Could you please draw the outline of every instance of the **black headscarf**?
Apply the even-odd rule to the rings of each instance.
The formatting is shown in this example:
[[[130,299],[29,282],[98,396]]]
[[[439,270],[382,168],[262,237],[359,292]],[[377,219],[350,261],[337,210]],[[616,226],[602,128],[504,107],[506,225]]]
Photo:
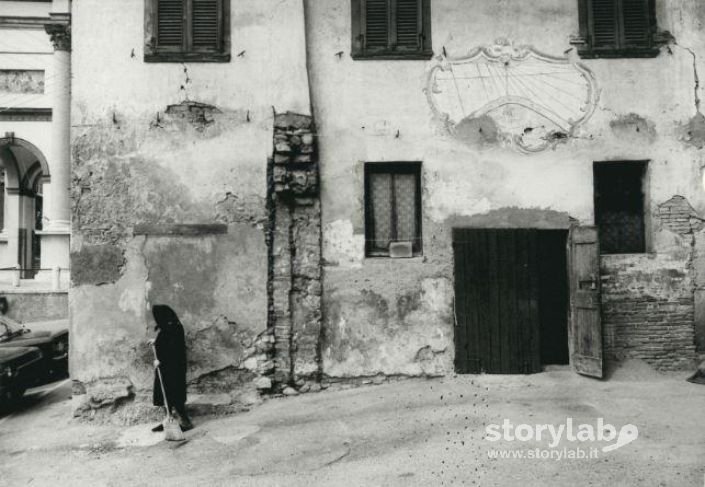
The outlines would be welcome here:
[[[155,322],[155,328],[158,332],[155,342],[155,346],[157,357],[160,362],[160,368],[169,405],[178,408],[182,408],[186,401],[186,351],[184,330],[182,325],[173,309],[165,305],[153,305],[152,311]],[[163,396],[158,377],[155,370],[155,376],[153,392],[153,404],[159,406],[164,405]]]

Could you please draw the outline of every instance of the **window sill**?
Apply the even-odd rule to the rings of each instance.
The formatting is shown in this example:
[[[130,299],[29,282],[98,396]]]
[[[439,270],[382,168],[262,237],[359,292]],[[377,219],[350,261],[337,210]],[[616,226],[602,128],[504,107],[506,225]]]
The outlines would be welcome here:
[[[371,260],[399,260],[406,261],[423,258],[423,253],[415,253],[410,257],[392,257],[388,254],[376,253],[365,254],[365,260],[373,259]]]
[[[649,252],[645,251],[643,252],[636,252],[604,253],[599,254],[602,257],[623,257],[644,256],[651,256],[656,255],[656,252]]]
[[[408,53],[392,52],[364,53],[352,53],[351,56],[354,60],[359,60],[363,61],[367,60],[371,61],[378,60],[428,60],[432,58],[434,54],[433,51],[421,51],[419,52],[412,52]]]
[[[578,51],[579,57],[582,59],[598,59],[603,58],[607,59],[626,58],[652,58],[657,57],[660,53],[660,49],[656,48],[644,48],[642,49],[625,49],[603,50],[593,50],[587,49]]]
[[[204,62],[225,63],[230,62],[232,56],[228,53],[212,53],[190,52],[158,52],[154,53],[146,53],[144,56],[144,62],[149,63],[172,63],[195,62]]]

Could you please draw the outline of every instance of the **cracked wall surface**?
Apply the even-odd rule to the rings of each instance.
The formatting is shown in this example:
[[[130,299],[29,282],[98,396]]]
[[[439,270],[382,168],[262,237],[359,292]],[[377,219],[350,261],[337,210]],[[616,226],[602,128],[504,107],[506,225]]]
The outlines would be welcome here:
[[[294,0],[266,0],[233,5],[231,19],[232,43],[248,53],[224,64],[143,63],[142,4],[132,2],[87,0],[73,7],[74,29],[93,40],[92,45],[77,42],[73,51],[74,73],[72,118],[73,159],[71,193],[72,222],[71,361],[76,415],[127,422],[151,415],[152,356],[146,340],[154,335],[150,305],[167,304],[176,311],[185,328],[188,360],[187,381],[191,406],[220,404],[236,408],[256,401],[257,391],[271,388],[274,340],[268,317],[269,236],[268,159],[273,158],[274,108],[307,114],[310,106],[306,67],[302,4]]]
[[[189,345],[189,389],[193,396],[218,395],[236,403],[244,392],[311,388],[306,382],[452,374],[454,340],[452,227],[565,229],[574,224],[594,224],[593,161],[649,160],[645,190],[649,253],[603,257],[605,336],[608,359],[640,358],[660,368],[685,368],[698,349],[705,350],[705,334],[693,324],[705,313],[704,249],[699,216],[705,214],[700,102],[705,42],[701,34],[705,9],[697,0],[657,1],[660,28],[672,32],[674,41],[654,59],[577,60],[568,39],[578,30],[576,9],[561,0],[482,2],[447,2],[433,13],[433,46],[459,53],[509,35],[518,43],[584,63],[594,76],[600,99],[592,118],[572,133],[544,132],[508,109],[502,116],[523,128],[521,138],[550,137],[561,143],[538,154],[517,153],[499,143],[494,121],[480,116],[460,125],[461,142],[438,130],[423,92],[427,61],[353,61],[350,56],[348,0],[233,2],[232,43],[242,55],[225,64],[149,64],[142,62],[142,5],[109,0],[86,0],[75,4],[74,20],[77,30],[96,40],[92,45],[77,44],[74,55],[72,206],[73,216],[72,261],[75,274],[70,297],[73,370],[78,411],[86,417],[116,410],[130,419],[148,403],[152,372],[146,340],[152,325],[147,305],[161,301],[173,306],[185,324]],[[365,162],[421,161],[423,255],[408,260],[365,257],[364,168]]]
[[[476,118],[455,126],[462,141],[449,136],[438,125],[423,93],[427,61],[355,61],[349,57],[350,40],[339,32],[349,32],[347,5],[343,0],[323,2],[308,0],[310,74],[315,117],[319,127],[323,218],[324,306],[323,371],[332,375],[423,372],[416,358],[433,354],[433,373],[453,372],[454,337],[451,314],[453,265],[452,227],[567,228],[572,224],[594,225],[593,161],[649,161],[645,195],[650,248],[643,256],[615,255],[604,258],[606,330],[611,359],[642,355],[659,368],[687,367],[693,357],[694,295],[699,264],[693,263],[693,240],[699,249],[699,230],[686,237],[663,226],[659,206],[680,194],[700,216],[705,212],[702,170],[705,165],[700,138],[701,73],[705,72],[705,39],[702,34],[705,5],[694,0],[678,2],[656,1],[659,29],[670,31],[678,45],[665,45],[654,59],[578,59],[569,38],[578,31],[578,7],[562,0],[482,2],[444,2],[442,8],[433,8],[433,45],[436,56],[444,52],[459,56],[502,37],[550,55],[567,57],[591,70],[599,95],[596,110],[588,121],[567,137],[557,132],[561,144],[539,153],[519,154],[500,144],[491,120]],[[364,166],[365,162],[422,161],[423,257],[406,260],[376,259],[364,257]],[[439,287],[438,305],[411,313],[424,317],[425,326],[407,325],[408,316],[398,311],[395,303],[404,296],[421,294],[421,282],[444,279],[448,284]],[[619,324],[613,312],[621,299],[627,308],[648,295],[643,313],[635,308],[624,312],[639,318]],[[503,115],[528,130],[521,137],[532,138],[539,132],[508,107]],[[637,333],[652,328],[655,335],[653,353]]]

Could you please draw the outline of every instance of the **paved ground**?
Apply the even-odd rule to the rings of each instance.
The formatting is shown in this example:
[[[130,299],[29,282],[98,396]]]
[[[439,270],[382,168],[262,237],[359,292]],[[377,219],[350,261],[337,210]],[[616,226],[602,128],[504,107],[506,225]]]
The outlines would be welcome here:
[[[660,376],[637,365],[615,372],[608,382],[593,381],[562,369],[531,376],[465,376],[432,380],[415,380],[269,400],[250,412],[225,418],[197,418],[197,428],[187,434],[189,441],[179,444],[163,442],[160,436],[149,432],[149,424],[128,428],[77,423],[71,420],[68,383],[31,392],[22,408],[11,415],[0,417],[0,484],[11,486],[81,486],[222,485],[245,486],[412,486],[461,485],[496,486],[704,486],[705,470],[705,387],[684,382],[685,374]],[[548,448],[548,441],[486,441],[485,426],[508,419],[513,423],[548,424],[558,427],[572,417],[576,431],[580,423],[595,425],[599,417],[619,428],[631,422],[638,428],[638,439],[612,452],[601,452],[601,448],[614,442],[572,442],[565,439],[555,448]],[[598,459],[489,459],[487,451],[495,449],[523,454],[538,447],[554,455],[578,447],[587,452],[597,447]]]

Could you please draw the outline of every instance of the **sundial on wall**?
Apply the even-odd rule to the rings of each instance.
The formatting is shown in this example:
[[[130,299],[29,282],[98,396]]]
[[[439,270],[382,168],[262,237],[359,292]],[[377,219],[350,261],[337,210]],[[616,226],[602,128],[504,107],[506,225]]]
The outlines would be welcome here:
[[[516,46],[501,38],[494,45],[476,48],[465,56],[455,57],[445,53],[434,60],[428,71],[426,93],[433,112],[449,133],[463,139],[463,134],[469,127],[487,130],[488,122],[500,139],[523,152],[538,152],[551,147],[573,135],[576,129],[590,118],[597,104],[598,92],[592,72],[579,63],[572,62],[566,57],[555,57],[543,54],[528,46]]]

